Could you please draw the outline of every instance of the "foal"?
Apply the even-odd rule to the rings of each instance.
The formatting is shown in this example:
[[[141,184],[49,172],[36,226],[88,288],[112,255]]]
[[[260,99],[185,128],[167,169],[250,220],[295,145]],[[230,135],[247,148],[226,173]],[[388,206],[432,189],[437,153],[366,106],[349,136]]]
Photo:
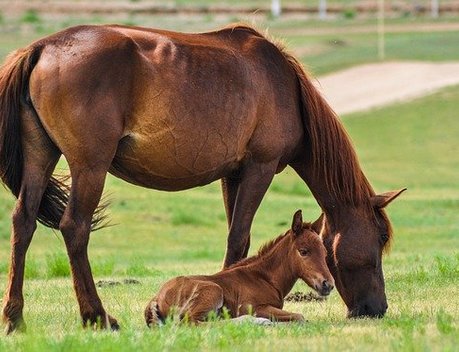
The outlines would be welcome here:
[[[284,298],[290,291],[299,277],[312,288],[322,295],[328,295],[333,288],[334,281],[326,263],[326,250],[319,237],[312,229],[310,223],[303,223],[300,209],[294,215],[291,229],[282,235],[262,247],[256,255],[241,261],[213,275],[181,276],[171,279],[162,286],[158,294],[150,301],[145,310],[146,325],[161,324],[170,313],[177,313],[180,319],[195,323],[201,322],[206,320],[210,312],[221,313],[224,306],[232,318],[252,313],[259,317],[281,322],[294,321],[304,321],[302,314],[292,313],[282,310]]]

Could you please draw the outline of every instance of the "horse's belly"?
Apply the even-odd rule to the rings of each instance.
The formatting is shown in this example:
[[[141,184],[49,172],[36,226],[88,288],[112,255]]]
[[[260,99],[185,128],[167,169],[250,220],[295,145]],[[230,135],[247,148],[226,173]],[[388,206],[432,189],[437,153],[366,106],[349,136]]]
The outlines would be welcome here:
[[[148,136],[140,133],[131,133],[120,141],[110,172],[114,175],[134,184],[150,188],[171,191],[175,191],[187,189],[207,184],[223,177],[238,167],[239,160],[236,149],[224,140],[219,133],[207,132],[205,138],[198,139],[175,136],[171,131],[160,130],[155,133],[150,132]]]

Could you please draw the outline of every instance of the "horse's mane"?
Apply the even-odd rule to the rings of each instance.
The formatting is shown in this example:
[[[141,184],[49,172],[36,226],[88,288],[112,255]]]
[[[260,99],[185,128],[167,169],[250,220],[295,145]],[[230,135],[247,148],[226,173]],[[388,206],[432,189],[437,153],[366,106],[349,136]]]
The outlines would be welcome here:
[[[256,36],[264,38],[277,48],[284,57],[297,76],[302,95],[301,106],[303,113],[303,123],[309,137],[309,148],[311,152],[312,168],[318,177],[319,175],[329,194],[342,203],[353,206],[363,206],[374,213],[375,223],[377,219],[376,213],[380,214],[388,229],[389,240],[392,238],[392,228],[384,209],[373,209],[369,199],[376,194],[362,170],[355,149],[349,136],[336,112],[332,109],[312,82],[313,80],[303,66],[293,55],[289,53],[281,42],[277,41],[249,26],[244,24],[235,24],[228,27],[234,31],[246,31]]]
[[[286,51],[284,47],[277,44],[278,48],[287,60],[296,73],[303,97],[302,102],[303,115],[309,117],[303,121],[309,136],[313,167],[317,175],[322,175],[322,180],[329,194],[344,204],[366,207],[369,212],[373,214],[374,223],[378,223],[377,213],[381,216],[387,228],[387,234],[389,238],[384,247],[388,251],[392,237],[392,227],[384,209],[375,209],[371,204],[371,197],[375,196],[374,190],[362,170],[354,147],[351,140],[340,119],[313,84],[309,76],[299,61],[292,55]]]
[[[274,248],[289,234],[291,230],[289,230],[284,233],[280,235],[276,238],[272,240],[267,242],[261,246],[256,254],[247,258],[243,259],[236,263],[228,267],[226,270],[249,265],[258,262],[264,258]],[[303,223],[303,229],[307,229],[311,230],[312,228],[311,223]]]
[[[358,205],[367,203],[370,196],[375,195],[374,191],[361,169],[353,144],[340,119],[313,84],[310,76],[299,61],[287,51],[283,44],[247,25],[241,24],[234,24],[225,28],[234,31],[245,31],[265,39],[275,46],[285,58],[296,74],[303,98],[301,102],[303,112],[305,129],[309,135],[313,166],[317,173],[324,176],[323,181],[330,194],[347,204]]]
[[[243,23],[234,23],[229,25],[222,28],[223,32],[224,30],[239,31],[244,31],[259,37],[267,39],[265,35],[261,34],[257,29],[253,28],[253,27]]]

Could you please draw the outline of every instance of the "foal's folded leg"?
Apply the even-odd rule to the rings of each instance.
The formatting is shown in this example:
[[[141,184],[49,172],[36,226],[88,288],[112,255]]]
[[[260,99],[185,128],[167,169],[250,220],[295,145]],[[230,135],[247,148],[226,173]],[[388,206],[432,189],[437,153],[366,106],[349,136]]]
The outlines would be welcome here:
[[[267,305],[262,306],[258,306],[255,310],[256,316],[269,319],[273,321],[282,322],[304,322],[305,320],[304,316],[300,314],[296,313],[288,312],[278,308]]]

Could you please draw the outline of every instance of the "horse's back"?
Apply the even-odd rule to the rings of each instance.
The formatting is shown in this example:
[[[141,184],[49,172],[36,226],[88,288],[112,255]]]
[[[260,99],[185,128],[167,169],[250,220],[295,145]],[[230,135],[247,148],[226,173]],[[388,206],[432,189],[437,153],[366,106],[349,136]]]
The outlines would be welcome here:
[[[101,158],[105,157],[104,147],[110,144],[117,143],[123,134],[125,117],[129,114],[131,97],[132,81],[131,77],[136,69],[136,44],[129,39],[107,28],[94,26],[80,26],[68,29],[45,38],[33,44],[41,49],[40,57],[30,77],[29,84],[30,98],[42,124],[53,141],[68,159],[91,158],[100,154]]]

